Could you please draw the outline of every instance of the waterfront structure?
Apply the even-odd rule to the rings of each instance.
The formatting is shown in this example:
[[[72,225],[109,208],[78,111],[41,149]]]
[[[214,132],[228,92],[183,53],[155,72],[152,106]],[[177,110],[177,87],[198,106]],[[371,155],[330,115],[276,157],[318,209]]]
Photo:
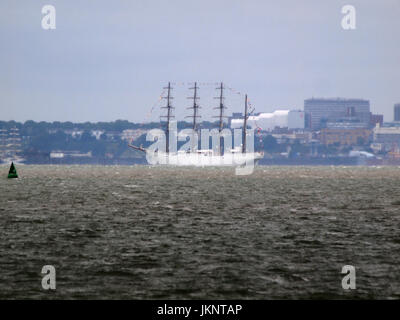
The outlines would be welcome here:
[[[307,119],[306,124],[306,128],[313,130],[319,130],[325,127],[327,122],[336,122],[345,118],[348,120],[357,121],[369,125],[371,116],[370,109],[370,103],[368,100],[358,99],[332,98],[313,98],[304,100],[304,111]]]
[[[54,151],[51,151],[49,155],[50,157],[50,159],[60,159],[69,157],[74,158],[91,158],[92,156],[92,152],[90,151],[86,153],[83,153],[79,151],[67,151],[58,150]]]

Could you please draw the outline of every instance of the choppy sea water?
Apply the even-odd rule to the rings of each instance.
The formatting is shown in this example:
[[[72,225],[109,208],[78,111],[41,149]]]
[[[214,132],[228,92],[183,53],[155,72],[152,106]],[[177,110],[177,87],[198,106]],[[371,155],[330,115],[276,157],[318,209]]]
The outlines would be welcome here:
[[[21,178],[12,180],[5,179],[8,167],[1,166],[0,191],[0,298],[122,299],[295,299],[400,298],[400,167],[257,167],[251,176],[236,176],[231,168],[168,168],[140,166],[16,166]],[[53,265],[56,269],[56,291],[44,291],[41,285],[43,265]],[[356,269],[356,290],[346,291],[341,287],[343,265],[353,265]]]

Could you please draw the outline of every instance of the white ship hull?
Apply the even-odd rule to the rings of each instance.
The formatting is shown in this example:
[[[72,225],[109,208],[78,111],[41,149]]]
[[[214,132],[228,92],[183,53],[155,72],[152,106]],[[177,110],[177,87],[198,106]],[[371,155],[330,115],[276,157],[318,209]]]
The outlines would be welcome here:
[[[263,154],[259,152],[247,153],[227,153],[221,156],[219,155],[212,155],[204,153],[189,153],[185,152],[169,153],[157,152],[152,155],[148,154],[147,159],[150,164],[178,166],[194,166],[198,167],[213,166],[242,166],[255,164],[259,159],[263,158]]]

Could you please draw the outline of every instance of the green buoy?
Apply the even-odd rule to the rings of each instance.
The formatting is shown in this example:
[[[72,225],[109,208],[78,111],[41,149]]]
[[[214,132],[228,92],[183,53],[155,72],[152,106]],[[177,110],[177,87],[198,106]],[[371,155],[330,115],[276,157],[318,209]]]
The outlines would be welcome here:
[[[18,175],[15,167],[13,163],[12,161],[8,175],[8,178],[18,178]]]

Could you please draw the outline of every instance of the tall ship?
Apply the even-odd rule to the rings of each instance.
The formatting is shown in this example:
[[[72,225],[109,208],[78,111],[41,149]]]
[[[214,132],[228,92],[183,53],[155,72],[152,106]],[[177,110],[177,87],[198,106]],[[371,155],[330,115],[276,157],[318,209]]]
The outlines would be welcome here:
[[[248,138],[247,121],[249,116],[247,94],[245,95],[244,108],[244,118],[241,135],[241,142],[238,146],[230,147],[224,147],[226,141],[224,137],[224,111],[226,108],[224,104],[224,86],[222,81],[217,89],[219,90],[219,96],[215,98],[219,100],[219,106],[213,109],[218,109],[218,134],[219,142],[216,147],[204,149],[199,148],[199,143],[197,139],[200,135],[198,125],[199,111],[200,107],[198,103],[198,90],[197,81],[192,88],[193,92],[192,100],[193,98],[193,105],[187,109],[192,109],[192,115],[188,117],[192,118],[192,131],[196,138],[189,148],[185,150],[173,150],[170,147],[170,137],[171,133],[170,126],[171,122],[174,117],[171,111],[175,108],[171,105],[171,83],[165,88],[168,94],[164,97],[166,100],[166,106],[162,108],[166,109],[165,122],[165,132],[166,140],[164,149],[155,151],[140,146],[136,146],[130,143],[129,147],[146,153],[147,160],[153,164],[177,166],[197,166],[201,167],[208,166],[243,166],[255,164],[260,159],[264,156],[263,152],[256,152],[253,150],[248,150]],[[249,146],[254,146],[254,141]],[[253,139],[255,135],[250,135]]]

